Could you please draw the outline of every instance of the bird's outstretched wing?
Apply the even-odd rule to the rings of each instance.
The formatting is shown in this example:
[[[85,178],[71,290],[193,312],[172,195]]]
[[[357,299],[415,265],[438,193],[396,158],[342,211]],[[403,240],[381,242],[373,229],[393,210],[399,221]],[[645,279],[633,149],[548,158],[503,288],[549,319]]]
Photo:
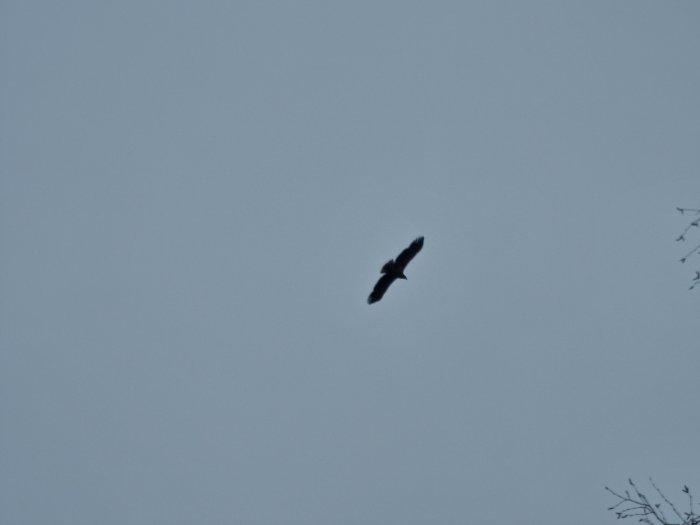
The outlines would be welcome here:
[[[373,290],[369,296],[367,300],[368,304],[374,303],[380,300],[396,277],[388,274],[383,274],[380,278],[375,285]]]
[[[397,268],[402,272],[406,266],[422,248],[424,241],[424,237],[417,237],[410,245],[410,246],[403,250],[395,260]]]

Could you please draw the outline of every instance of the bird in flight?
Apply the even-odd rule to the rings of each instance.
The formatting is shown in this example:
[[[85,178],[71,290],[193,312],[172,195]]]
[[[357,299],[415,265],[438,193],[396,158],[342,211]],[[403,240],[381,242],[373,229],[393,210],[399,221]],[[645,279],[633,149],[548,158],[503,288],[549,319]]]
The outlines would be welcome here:
[[[367,300],[368,304],[375,303],[381,299],[391,284],[397,279],[407,279],[403,272],[408,264],[423,247],[424,237],[417,238],[393,260],[391,260],[384,264],[381,270],[382,275],[375,285],[373,290]]]

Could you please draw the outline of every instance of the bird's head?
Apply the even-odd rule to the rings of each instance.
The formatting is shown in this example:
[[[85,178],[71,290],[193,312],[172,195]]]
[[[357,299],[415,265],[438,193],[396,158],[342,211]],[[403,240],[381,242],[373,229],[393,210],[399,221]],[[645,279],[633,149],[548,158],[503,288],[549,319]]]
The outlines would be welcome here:
[[[397,277],[397,278],[407,280],[407,278],[403,273],[402,271]]]

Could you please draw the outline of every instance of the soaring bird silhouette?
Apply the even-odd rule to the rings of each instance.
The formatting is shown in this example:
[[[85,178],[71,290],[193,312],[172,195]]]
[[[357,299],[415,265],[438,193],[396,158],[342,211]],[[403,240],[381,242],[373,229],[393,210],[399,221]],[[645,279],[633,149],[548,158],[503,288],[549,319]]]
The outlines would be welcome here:
[[[381,270],[382,275],[375,285],[373,290],[367,300],[368,304],[375,303],[381,299],[391,284],[397,279],[407,279],[403,272],[408,264],[423,247],[424,237],[417,238],[393,260],[391,260],[384,264]]]

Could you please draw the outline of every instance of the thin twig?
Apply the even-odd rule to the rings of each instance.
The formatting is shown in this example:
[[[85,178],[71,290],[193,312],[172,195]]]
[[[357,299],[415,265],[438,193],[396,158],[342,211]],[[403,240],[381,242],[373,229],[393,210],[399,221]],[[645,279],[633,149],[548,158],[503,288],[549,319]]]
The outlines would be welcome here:
[[[652,485],[657,492],[663,499],[671,508],[678,517],[683,521],[684,517],[681,515],[673,504],[673,503],[669,501],[666,497],[654,483],[652,478],[650,476],[649,480]]]
[[[698,219],[695,219],[688,224],[676,240],[679,241],[685,241],[685,235],[691,228],[700,226],[700,223]],[[695,215],[700,215],[700,209],[683,208],[677,207],[676,209],[683,215],[686,211]]]
[[[692,208],[687,208],[677,207],[676,209],[682,214],[683,214],[686,212],[698,214],[700,214],[700,209]]]
[[[695,217],[686,226],[676,239],[677,243],[679,241],[686,242],[686,235],[691,228],[700,227],[700,209],[696,208],[690,208],[676,207],[677,211],[683,216],[686,212]],[[689,258],[695,254],[700,254],[700,244],[697,245],[679,259],[681,263],[685,263]],[[696,271],[696,277],[692,282],[689,288],[692,291],[696,286],[700,285],[700,273]]]

